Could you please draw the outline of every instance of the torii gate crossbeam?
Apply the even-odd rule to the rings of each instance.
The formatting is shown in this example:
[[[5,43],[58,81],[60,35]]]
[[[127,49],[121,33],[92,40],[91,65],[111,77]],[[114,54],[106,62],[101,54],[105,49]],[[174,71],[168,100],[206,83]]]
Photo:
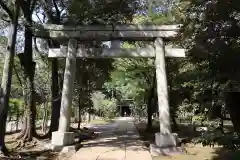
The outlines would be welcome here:
[[[73,93],[73,85],[76,67],[76,58],[134,58],[143,57],[147,58],[151,57],[155,57],[157,85],[158,105],[159,110],[160,132],[155,134],[155,142],[158,147],[176,147],[177,143],[177,135],[172,133],[171,133],[168,88],[165,61],[165,57],[185,57],[185,50],[180,48],[173,48],[165,46],[164,41],[166,39],[170,39],[176,36],[179,30],[179,25],[164,25],[160,26],[152,25],[129,25],[107,26],[78,26],[76,27],[60,25],[46,25],[44,28],[36,30],[35,36],[43,38],[51,38],[56,40],[60,43],[66,43],[68,40],[68,47],[56,48],[49,49],[49,58],[66,58],[66,65],[65,69],[63,89],[62,93],[61,110],[59,124],[59,128],[57,132],[53,132],[52,137],[52,145],[63,146],[73,143],[74,139],[74,134],[69,131]],[[139,48],[125,49],[120,47],[116,41],[126,41],[130,40],[139,41],[152,41],[155,43],[144,48]],[[77,44],[83,41],[95,41],[93,40],[108,41],[112,41],[113,47],[109,49],[97,48],[86,48]]]

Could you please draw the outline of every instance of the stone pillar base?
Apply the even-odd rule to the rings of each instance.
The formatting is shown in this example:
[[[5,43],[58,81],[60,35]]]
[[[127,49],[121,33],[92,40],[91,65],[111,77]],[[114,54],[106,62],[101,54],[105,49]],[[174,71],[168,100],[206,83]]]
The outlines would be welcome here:
[[[184,153],[184,148],[180,147],[178,147],[179,143],[178,135],[175,133],[165,134],[159,133],[155,133],[155,144],[150,144],[150,152],[152,156],[167,155],[180,154]]]
[[[150,144],[150,152],[152,156],[169,156],[176,155],[185,154],[186,152],[186,150],[182,147],[167,147],[165,148],[159,147],[155,144]]]
[[[77,144],[66,146],[59,146],[51,144],[45,144],[44,147],[45,149],[50,150],[54,152],[59,152],[64,153],[71,152],[75,152],[81,148],[82,146],[82,144]]]
[[[74,132],[61,132],[55,131],[57,132],[52,132],[52,135],[51,144],[55,146],[62,146],[73,145],[75,142],[75,136]]]
[[[165,134],[159,133],[155,133],[155,143],[158,147],[165,148],[174,147],[178,146],[179,142],[178,135],[175,133]]]

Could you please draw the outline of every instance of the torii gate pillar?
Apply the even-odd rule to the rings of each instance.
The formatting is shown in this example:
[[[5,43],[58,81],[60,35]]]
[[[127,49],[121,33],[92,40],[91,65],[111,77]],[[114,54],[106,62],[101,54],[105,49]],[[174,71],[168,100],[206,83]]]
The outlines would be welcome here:
[[[159,113],[160,133],[156,133],[155,136],[155,143],[158,147],[162,148],[171,147],[176,147],[177,145],[178,139],[177,134],[175,134],[171,133],[171,128],[170,111],[169,102],[168,89],[167,78],[165,62],[165,47],[164,42],[162,38],[157,38],[154,45],[155,45],[156,53],[155,63],[156,67],[157,90],[158,102]]]
[[[150,150],[158,152],[157,148],[175,148],[178,142],[176,134],[171,133],[171,126],[167,79],[165,64],[165,57],[185,57],[184,49],[170,48],[164,46],[163,38],[168,38],[175,37],[180,28],[179,25],[164,25],[160,26],[150,25],[133,25],[105,26],[78,26],[48,25],[42,30],[36,31],[35,36],[39,37],[48,38],[50,37],[57,40],[61,43],[65,44],[67,40],[69,40],[68,49],[65,48],[49,49],[49,57],[54,58],[66,58],[66,64],[64,78],[64,84],[62,93],[61,112],[59,123],[59,128],[57,132],[53,132],[52,137],[52,144],[56,146],[63,146],[71,144],[74,140],[74,133],[69,132],[71,110],[74,79],[76,66],[76,57],[83,58],[132,58],[143,57],[148,58],[155,57],[158,99],[160,128],[160,133],[155,133],[155,145],[150,145]],[[114,40],[110,49],[104,48],[85,48],[83,47],[77,50],[77,41],[92,41],[97,39],[104,41],[110,41]],[[151,41],[155,40],[154,47],[138,48],[130,48],[128,49],[120,48],[119,40],[128,41],[128,40],[141,41]]]
[[[65,68],[63,85],[62,96],[60,114],[58,131],[52,133],[52,141],[51,143],[56,146],[62,146],[69,145],[73,143],[75,138],[75,134],[73,132],[69,132],[71,113],[72,103],[74,86],[74,82],[76,67],[76,60],[77,44],[78,44],[76,39],[70,39],[69,42],[68,47],[68,51],[67,55]]]

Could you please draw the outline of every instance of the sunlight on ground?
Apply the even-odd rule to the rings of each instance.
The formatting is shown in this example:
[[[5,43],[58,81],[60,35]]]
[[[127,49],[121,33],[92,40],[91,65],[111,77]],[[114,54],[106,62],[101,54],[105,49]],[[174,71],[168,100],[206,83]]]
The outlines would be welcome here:
[[[209,146],[204,147],[200,144],[194,145],[191,143],[186,143],[188,144],[183,144],[185,149],[188,153],[180,155],[166,156],[153,157],[153,160],[240,160],[240,151],[228,151],[228,150],[221,147],[217,147],[215,146],[214,148],[208,147]],[[142,139],[148,148],[149,144],[154,143],[154,134],[160,130],[158,125],[155,124],[155,121],[151,130],[146,130],[146,124],[144,123],[138,123],[137,126],[139,132]],[[176,130],[180,138],[185,138],[187,137],[192,139],[196,136],[193,136],[192,128],[186,125],[183,125],[179,124],[179,130]]]
[[[194,146],[195,145],[185,147],[186,151],[187,149],[188,154],[178,155],[169,156],[165,156],[153,157],[153,160],[240,160],[240,152],[234,152],[228,151],[220,147],[213,147],[215,148],[207,147],[201,147],[203,146],[199,144]]]
[[[107,124],[113,122],[113,120],[100,119],[96,119],[89,122],[89,124],[92,124],[94,125],[101,124],[99,125],[103,124]]]
[[[201,147],[201,145],[197,145],[194,147],[186,147],[187,152],[189,152],[188,154],[178,155],[168,156],[164,156],[154,157],[153,160],[212,160],[213,156],[214,158],[214,153],[216,149],[215,149],[208,147]]]

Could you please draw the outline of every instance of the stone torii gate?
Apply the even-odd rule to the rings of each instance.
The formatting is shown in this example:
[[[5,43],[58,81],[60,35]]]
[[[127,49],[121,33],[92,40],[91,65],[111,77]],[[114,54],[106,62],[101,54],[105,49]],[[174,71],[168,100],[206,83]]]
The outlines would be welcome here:
[[[44,31],[36,32],[36,36],[44,38],[51,38],[63,43],[68,41],[68,46],[57,48],[53,48],[49,49],[49,58],[66,58],[66,62],[62,94],[61,109],[58,131],[52,133],[52,145],[59,146],[64,146],[73,144],[74,140],[74,133],[69,132],[71,113],[71,108],[73,95],[74,79],[76,67],[76,58],[133,58],[144,57],[146,58],[155,57],[156,70],[157,86],[158,106],[159,110],[160,132],[155,134],[155,142],[158,147],[176,147],[177,143],[177,135],[171,132],[171,124],[169,106],[169,99],[165,61],[165,57],[185,57],[185,50],[180,48],[172,48],[168,46],[165,46],[164,41],[176,36],[179,29],[179,25],[129,25],[107,26],[79,26],[75,27],[60,25],[44,25]],[[120,44],[119,41],[128,41],[126,40],[137,41],[151,41],[155,43],[144,48],[132,48],[128,49],[120,48]],[[107,41],[112,41],[112,47],[108,49],[104,48],[87,48],[82,45],[79,47],[82,41],[96,41],[94,40]]]

